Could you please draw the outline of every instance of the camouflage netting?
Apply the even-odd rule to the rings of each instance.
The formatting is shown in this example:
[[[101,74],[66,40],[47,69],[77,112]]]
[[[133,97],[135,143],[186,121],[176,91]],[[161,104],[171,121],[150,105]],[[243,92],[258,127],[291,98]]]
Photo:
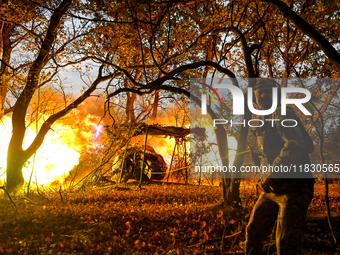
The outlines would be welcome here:
[[[167,166],[165,162],[163,157],[154,150],[151,146],[146,146],[145,157],[144,164],[145,162],[144,170],[142,178],[143,181],[156,180],[162,180],[166,174]],[[144,145],[133,144],[133,146],[129,147],[126,153],[121,181],[125,182],[129,179],[134,179],[139,180],[140,178],[141,168],[143,160]],[[113,164],[112,171],[115,180],[118,181],[119,176],[121,169],[122,162],[124,155],[124,151],[120,151],[118,155]]]

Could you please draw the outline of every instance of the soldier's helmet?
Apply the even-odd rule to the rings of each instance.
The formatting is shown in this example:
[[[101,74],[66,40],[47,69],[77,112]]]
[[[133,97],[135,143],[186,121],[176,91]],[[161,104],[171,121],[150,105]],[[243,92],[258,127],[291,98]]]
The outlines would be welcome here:
[[[268,78],[257,78],[256,81],[255,85],[253,89],[254,91],[258,89],[265,88],[270,88],[274,87],[278,88],[279,86],[279,85],[275,80]]]
[[[256,98],[254,92],[259,89],[268,88],[280,88],[280,86],[275,80],[268,78],[257,78],[255,84],[253,88],[253,97]],[[281,94],[279,89],[277,94],[278,96],[278,104],[280,104]],[[257,99],[256,100],[257,102]]]

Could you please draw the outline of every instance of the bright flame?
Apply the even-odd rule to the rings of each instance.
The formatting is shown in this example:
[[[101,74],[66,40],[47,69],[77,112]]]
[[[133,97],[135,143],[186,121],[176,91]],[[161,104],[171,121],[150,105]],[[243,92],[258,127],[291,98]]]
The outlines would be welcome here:
[[[83,119],[81,128],[76,128],[69,125],[55,124],[45,137],[43,143],[36,153],[35,158],[33,156],[27,161],[23,170],[23,175],[26,182],[29,181],[33,168],[32,182],[35,182],[39,184],[49,184],[56,181],[62,182],[69,175],[69,171],[77,164],[80,156],[80,152],[87,150],[93,150],[97,148],[98,144],[95,140],[100,137],[100,135],[103,130],[102,126],[97,126],[97,122],[93,120],[93,116],[88,115]],[[0,125],[0,136],[2,140],[0,147],[0,154],[1,180],[5,181],[6,177],[4,173],[6,170],[7,153],[8,145],[12,134],[12,127],[11,118],[4,116]],[[23,149],[26,149],[32,142],[36,135],[34,124],[33,124],[27,128],[23,145]]]
[[[157,136],[148,136],[147,141],[147,145],[148,145],[154,148],[155,152],[161,155],[164,159],[167,165],[170,165],[172,155],[175,144],[175,139],[166,137],[166,138],[161,137]],[[132,138],[131,140],[131,144],[144,144],[145,142],[145,134],[144,136],[140,136]]]
[[[147,145],[153,147],[155,151],[163,157],[167,165],[169,166],[171,161],[175,144],[176,143],[175,138],[167,136],[166,137],[158,136],[148,136],[147,141]],[[149,120],[145,123],[149,125],[155,124],[165,126],[179,126],[176,124],[180,124],[174,119],[174,116],[169,117],[168,116],[164,117],[159,117],[153,120]],[[144,144],[145,140],[145,136],[140,136],[135,138],[136,139],[132,142]],[[177,155],[177,150],[176,148],[175,157],[179,157]],[[187,151],[189,152],[188,142],[187,144]],[[185,128],[189,128],[189,125],[186,125]]]

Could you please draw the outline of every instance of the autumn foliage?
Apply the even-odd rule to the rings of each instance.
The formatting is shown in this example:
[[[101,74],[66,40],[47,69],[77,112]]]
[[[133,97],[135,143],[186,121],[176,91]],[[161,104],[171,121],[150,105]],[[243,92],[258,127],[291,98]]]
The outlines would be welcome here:
[[[40,195],[33,196],[32,201],[26,200],[15,200],[17,208],[10,204],[2,203],[0,210],[1,219],[0,232],[0,254],[7,254],[218,254],[230,252],[242,252],[242,243],[244,239],[244,229],[247,223],[250,211],[258,194],[251,181],[243,181],[241,187],[241,196],[245,206],[244,210],[232,213],[215,205],[220,199],[220,188],[215,186],[175,185],[168,185],[150,184],[140,189],[136,186],[123,185],[118,188],[111,186],[98,187],[88,190],[40,191]],[[316,184],[316,188],[313,201],[309,208],[306,228],[308,228],[304,245],[307,254],[338,254],[339,248],[332,245],[332,239],[326,221],[320,216],[324,210],[323,191],[321,184]],[[340,202],[338,192],[339,188],[338,184],[333,184],[330,191],[331,209],[334,214],[338,214]],[[334,225],[336,234],[340,234],[340,225],[337,220]],[[220,240],[224,233],[225,239]]]

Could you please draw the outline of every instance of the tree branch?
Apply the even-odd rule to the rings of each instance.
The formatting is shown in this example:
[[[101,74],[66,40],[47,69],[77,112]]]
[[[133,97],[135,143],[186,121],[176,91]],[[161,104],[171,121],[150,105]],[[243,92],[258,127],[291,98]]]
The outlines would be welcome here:
[[[312,39],[316,43],[317,43],[322,50],[329,59],[335,66],[340,73],[340,55],[338,52],[327,39],[305,20],[294,12],[288,5],[283,2],[279,0],[260,0],[260,1],[269,3],[273,4],[282,11],[283,14],[295,24],[298,28]]]

